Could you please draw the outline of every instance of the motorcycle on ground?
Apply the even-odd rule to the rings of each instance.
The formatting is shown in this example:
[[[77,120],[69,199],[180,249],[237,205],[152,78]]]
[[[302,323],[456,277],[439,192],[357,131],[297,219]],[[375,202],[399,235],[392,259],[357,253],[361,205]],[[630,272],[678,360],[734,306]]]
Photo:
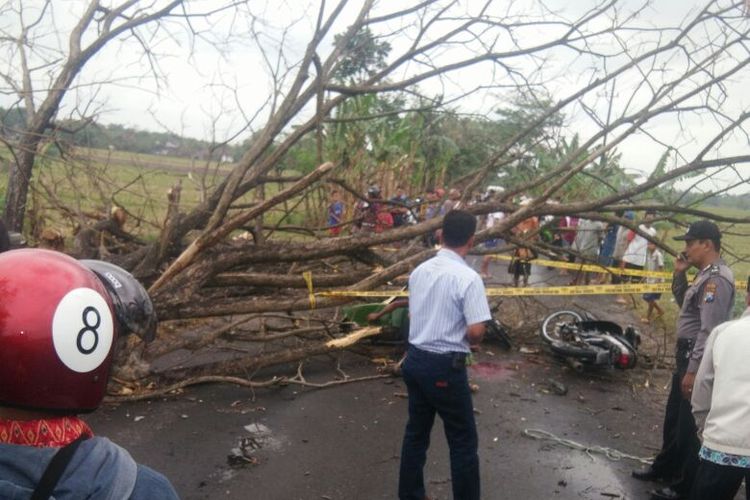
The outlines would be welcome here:
[[[636,367],[638,357],[637,350],[640,343],[640,333],[632,326],[628,325],[624,329],[615,322],[598,320],[588,315],[583,315],[571,310],[561,310],[549,314],[542,322],[540,330],[541,337],[549,346],[552,352],[566,359],[579,372],[590,366],[624,369]]]

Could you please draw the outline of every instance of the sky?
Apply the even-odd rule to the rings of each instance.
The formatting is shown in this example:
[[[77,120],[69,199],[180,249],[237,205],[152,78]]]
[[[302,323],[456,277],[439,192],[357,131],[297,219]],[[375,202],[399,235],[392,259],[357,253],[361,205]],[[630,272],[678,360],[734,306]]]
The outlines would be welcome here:
[[[183,25],[168,20],[158,31],[142,30],[154,58],[145,57],[140,44],[131,37],[113,42],[89,61],[63,103],[62,116],[96,113],[98,122],[120,124],[146,130],[169,130],[179,134],[210,140],[243,139],[267,121],[269,100],[275,84],[269,69],[279,63],[277,57],[283,50],[281,65],[293,65],[300,58],[313,31],[318,6],[303,0],[252,1],[248,10],[217,12],[209,22],[194,17],[191,21],[199,36],[188,36]],[[681,116],[667,115],[656,120],[618,146],[625,168],[646,177],[669,145],[685,151],[683,158],[673,157],[675,166],[690,158],[716,130],[715,120],[703,113]],[[452,73],[448,78],[423,82],[419,89],[426,94],[458,95],[476,86],[494,87],[455,102],[454,108],[469,113],[488,114],[507,101],[510,91],[502,87],[510,82],[507,76],[485,64]],[[590,80],[595,60],[559,47],[547,52],[543,71],[535,74],[555,99],[562,99]],[[55,61],[58,47],[66,47],[66,36],[88,3],[81,0],[56,1],[36,29],[33,42],[40,52],[37,60]],[[615,114],[630,105],[649,96],[638,84],[638,73],[619,79],[613,95],[600,89],[583,99],[592,111],[603,118],[610,102]],[[675,25],[695,10],[697,3],[681,0],[658,0],[648,5],[635,23],[642,27]],[[553,0],[546,1],[547,13],[538,2],[520,2],[539,20],[550,21],[557,15],[573,18],[597,4],[591,1],[574,2]],[[747,72],[740,73],[726,85],[728,119],[747,108]],[[586,137],[599,129],[581,105],[566,108],[566,132]],[[524,29],[519,43],[526,46],[552,37],[560,29],[550,24]],[[5,75],[18,77],[18,53],[11,48],[0,46],[0,71]],[[395,20],[382,28],[399,30],[400,36],[391,39],[394,54],[408,46],[411,27]],[[454,45],[433,55],[438,63],[466,56],[471,40],[465,45]],[[20,24],[18,12],[0,12],[0,31],[17,35]],[[38,13],[39,1],[10,2],[28,24]],[[353,21],[359,2],[350,2],[331,31],[339,34]],[[721,154],[739,154],[747,150],[747,138],[738,137],[724,145]],[[652,43],[657,34],[634,34],[627,41],[630,50],[642,50],[638,44]],[[519,2],[494,1],[491,6],[492,13],[513,12]],[[530,74],[534,61],[527,57],[507,61],[521,72]],[[193,13],[214,8],[218,1],[196,0],[189,4]],[[665,75],[685,64],[676,58],[660,61]],[[624,0],[617,5],[622,15],[641,6],[643,2]],[[475,11],[482,4],[476,0],[458,2],[458,11]],[[7,107],[15,98],[1,85],[0,104]],[[390,12],[396,3],[379,1],[376,12]],[[602,35],[598,49],[615,49],[610,39]],[[321,57],[331,50],[332,35],[321,44]],[[40,69],[37,87],[43,90],[45,68]],[[590,29],[606,27],[606,18],[592,23]],[[419,70],[421,66],[411,63],[404,72]],[[153,78],[154,68],[160,78]],[[436,25],[438,31],[448,28]]]

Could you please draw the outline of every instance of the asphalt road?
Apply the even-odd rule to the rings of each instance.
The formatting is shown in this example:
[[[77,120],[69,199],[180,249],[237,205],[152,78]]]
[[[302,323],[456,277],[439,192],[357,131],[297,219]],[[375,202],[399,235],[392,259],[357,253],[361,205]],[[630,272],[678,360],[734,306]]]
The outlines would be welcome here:
[[[87,418],[96,433],[107,436],[129,449],[136,459],[168,475],[183,499],[396,499],[400,445],[407,414],[404,383],[395,377],[318,390],[293,385],[256,391],[230,385],[197,386],[163,400],[107,406]],[[591,447],[604,447],[641,457],[653,455],[660,443],[660,429],[668,370],[638,368],[628,371],[600,371],[577,374],[541,348],[537,342],[524,340],[525,354],[517,349],[508,354],[491,344],[485,344],[470,375],[479,388],[474,397],[479,434],[483,499],[573,499],[648,498],[647,490],[655,486],[632,479],[629,472],[641,464],[631,459],[618,459],[565,446],[554,439],[535,439],[524,435],[529,430],[541,431]],[[434,429],[426,473],[429,494],[436,499],[451,499],[448,451],[439,418]],[[336,373],[334,359],[325,357],[307,365],[305,375],[309,381],[329,381]],[[619,321],[628,321],[628,314],[609,297],[586,298],[586,305]],[[343,372],[352,377],[374,374],[373,364],[362,356],[346,355],[341,358]],[[537,270],[532,282],[549,281],[545,270]],[[246,457],[239,462],[227,457],[239,453]],[[564,396],[555,393],[561,384],[568,390]],[[571,300],[556,298],[559,306],[571,304]],[[492,266],[501,281],[502,267]]]
[[[395,498],[401,438],[407,414],[403,381],[394,378],[349,384],[332,389],[316,390],[291,386],[254,392],[246,388],[224,385],[196,387],[164,400],[106,407],[88,418],[95,431],[127,447],[138,460],[166,473],[184,499],[368,499]],[[474,397],[480,441],[483,498],[571,499],[646,498],[649,486],[629,478],[629,471],[640,464],[629,459],[613,460],[602,455],[568,448],[554,441],[525,438],[524,431],[535,428],[592,447],[607,447],[638,456],[650,456],[658,445],[663,389],[644,371],[577,374],[544,353],[507,355],[488,345],[470,372],[479,389]],[[430,494],[437,499],[451,499],[448,449],[439,422],[434,429],[426,474]],[[350,376],[372,374],[370,362],[349,355],[342,366]],[[322,381],[331,377],[333,361],[325,361],[307,371],[307,380]],[[228,458],[243,438],[248,463],[231,467]],[[569,391],[564,395],[555,394],[555,384],[563,384]],[[648,376],[651,389],[642,388]]]

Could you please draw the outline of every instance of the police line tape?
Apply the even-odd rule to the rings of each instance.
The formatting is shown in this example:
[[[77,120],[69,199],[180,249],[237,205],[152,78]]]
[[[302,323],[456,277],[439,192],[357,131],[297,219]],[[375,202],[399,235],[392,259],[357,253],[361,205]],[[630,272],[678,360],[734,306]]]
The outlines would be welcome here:
[[[632,269],[621,269],[618,267],[610,267],[602,265],[593,264],[571,263],[569,262],[535,258],[537,259],[525,260],[523,262],[550,267],[578,271],[584,271],[602,273],[608,272],[612,274],[642,277],[661,278],[671,278],[672,273],[660,271],[651,271]],[[512,260],[515,258],[510,255],[491,255],[494,260]]]
[[[643,284],[601,285],[567,286],[530,287],[518,287],[486,288],[486,296],[528,296],[541,295],[556,296],[624,294],[653,293],[660,293],[671,292],[671,284],[665,283]],[[331,291],[317,292],[316,295],[327,297],[369,297],[373,298],[396,297],[408,297],[408,291],[404,290],[362,291],[343,291]]]

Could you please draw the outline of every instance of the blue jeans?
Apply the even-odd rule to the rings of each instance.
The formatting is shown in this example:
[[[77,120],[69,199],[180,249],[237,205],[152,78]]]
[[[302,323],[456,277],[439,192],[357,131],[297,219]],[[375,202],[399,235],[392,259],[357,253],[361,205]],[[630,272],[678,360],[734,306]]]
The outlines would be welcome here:
[[[402,446],[399,485],[399,499],[404,500],[424,500],[425,493],[423,470],[435,415],[439,414],[444,424],[446,438],[449,446],[453,495],[455,500],[478,500],[480,496],[478,441],[466,368],[455,362],[453,354],[435,354],[410,346],[402,370],[409,397],[408,407],[409,415]]]

